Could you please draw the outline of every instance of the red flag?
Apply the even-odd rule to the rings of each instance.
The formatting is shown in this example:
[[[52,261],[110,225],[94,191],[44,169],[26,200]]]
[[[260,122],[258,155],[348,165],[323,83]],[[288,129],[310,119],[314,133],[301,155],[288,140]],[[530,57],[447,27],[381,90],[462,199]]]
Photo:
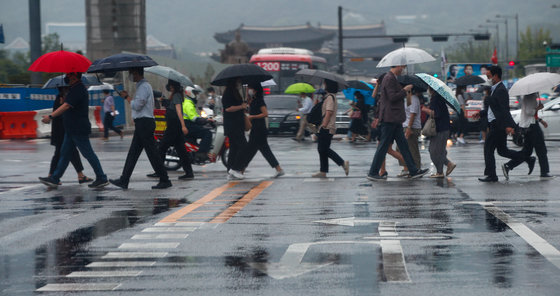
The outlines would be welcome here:
[[[494,50],[493,54],[491,58],[492,63],[495,65],[499,64],[498,63],[497,51],[495,47]]]

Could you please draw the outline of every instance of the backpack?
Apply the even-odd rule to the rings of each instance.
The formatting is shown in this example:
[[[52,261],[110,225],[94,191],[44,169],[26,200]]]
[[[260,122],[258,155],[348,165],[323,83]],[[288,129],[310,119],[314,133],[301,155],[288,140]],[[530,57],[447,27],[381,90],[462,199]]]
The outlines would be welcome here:
[[[313,106],[313,107],[310,112],[307,116],[307,120],[308,122],[317,126],[321,125],[323,119],[322,110],[322,106],[324,102],[328,97],[325,97],[322,101]]]

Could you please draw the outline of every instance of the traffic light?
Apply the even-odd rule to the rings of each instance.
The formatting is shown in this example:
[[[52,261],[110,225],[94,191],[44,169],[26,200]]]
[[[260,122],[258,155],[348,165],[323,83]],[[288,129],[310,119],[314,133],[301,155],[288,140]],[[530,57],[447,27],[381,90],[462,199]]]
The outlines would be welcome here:
[[[515,61],[509,61],[509,66],[513,66],[511,67],[515,66]]]
[[[435,77],[436,79],[439,75],[437,73],[432,75]]]

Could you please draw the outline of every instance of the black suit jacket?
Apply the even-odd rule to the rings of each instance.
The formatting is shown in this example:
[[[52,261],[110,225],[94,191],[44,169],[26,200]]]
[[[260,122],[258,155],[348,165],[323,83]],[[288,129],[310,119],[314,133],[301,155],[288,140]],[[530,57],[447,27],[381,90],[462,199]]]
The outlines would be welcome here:
[[[487,117],[488,107],[491,108],[493,113],[496,118],[496,124],[497,128],[505,130],[505,128],[510,127],[515,127],[515,123],[511,115],[509,105],[509,96],[508,91],[503,83],[500,83],[496,88],[492,94],[484,101],[484,110],[480,112],[482,117]]]

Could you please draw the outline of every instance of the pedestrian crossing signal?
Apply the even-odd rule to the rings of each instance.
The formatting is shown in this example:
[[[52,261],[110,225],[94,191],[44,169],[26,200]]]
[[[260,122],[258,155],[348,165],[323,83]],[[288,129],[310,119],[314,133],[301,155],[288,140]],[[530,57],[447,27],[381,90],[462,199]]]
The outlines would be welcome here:
[[[433,74],[433,75],[436,79],[439,75],[437,74]]]

